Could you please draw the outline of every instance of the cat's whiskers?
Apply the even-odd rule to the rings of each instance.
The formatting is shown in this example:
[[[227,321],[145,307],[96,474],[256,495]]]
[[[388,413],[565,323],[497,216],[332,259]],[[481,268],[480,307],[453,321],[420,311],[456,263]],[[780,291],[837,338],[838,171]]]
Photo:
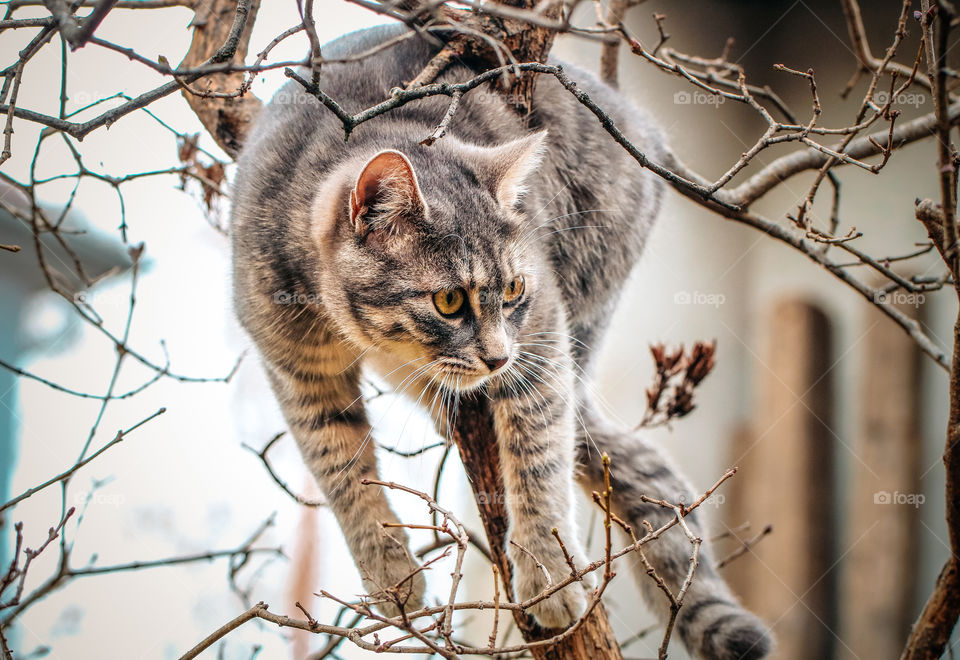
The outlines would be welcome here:
[[[589,378],[587,372],[578,364],[574,361],[573,365],[577,372],[583,375],[574,374],[594,404],[598,406],[598,410],[614,420],[619,421],[625,428],[631,425],[622,419],[619,413],[598,388]],[[540,332],[525,334],[524,337],[533,337],[539,335],[558,335],[566,338],[580,345],[587,351],[593,350],[587,344],[568,334],[555,332]],[[534,342],[517,343],[518,348],[525,346],[538,346],[551,349],[563,356],[567,354],[567,348],[554,346],[550,343]],[[548,339],[545,342],[555,342],[560,340]],[[546,359],[546,355],[541,357]]]
[[[530,217],[529,222],[531,222],[534,220],[550,206],[556,198],[560,196],[571,184],[572,180],[567,180],[557,193],[555,194],[544,204],[541,207],[535,214]]]
[[[422,360],[428,358],[426,356],[422,356],[407,361],[385,374],[384,373],[384,378],[388,378],[395,373],[400,370],[416,361]],[[439,360],[435,360],[428,364],[423,366],[428,366],[434,362],[439,362]]]
[[[369,428],[358,448],[345,467],[335,474],[334,478],[338,480],[332,485],[331,492],[336,491],[344,481],[356,464],[359,458],[371,440],[374,428],[374,424],[368,419]],[[428,368],[439,360],[435,360],[420,367],[402,381],[394,389],[394,394],[397,395],[384,412],[384,417],[392,409],[396,402],[405,391],[416,380],[411,377]],[[409,378],[410,382],[405,387],[404,384]],[[410,362],[417,361],[412,359]]]
[[[553,222],[566,218],[579,215],[584,215],[590,213],[610,213],[615,211],[600,209],[587,209],[589,210],[577,211],[553,217],[529,230],[517,241],[516,246],[524,248],[528,247],[533,241],[529,239],[539,230]],[[607,225],[600,225],[601,228]]]
[[[596,391],[593,384],[586,379],[587,373],[581,366],[574,361],[570,361],[571,373],[576,380],[583,386],[586,391],[592,394]],[[518,349],[527,346],[534,346],[551,349],[563,356],[567,355],[568,350],[567,347],[559,347],[543,342],[525,342],[516,344]],[[556,360],[540,354],[527,351],[528,356],[532,357],[534,356],[541,360],[552,363],[561,368],[567,368],[566,363],[561,363]]]
[[[542,234],[537,235],[533,237],[522,246],[526,248],[533,243],[543,239],[550,235],[579,229],[598,228],[602,229],[607,227],[607,225],[582,225],[578,226],[575,226],[558,229]]]
[[[421,366],[409,374],[394,387],[391,393],[399,398],[412,383],[414,379],[424,370],[428,369],[434,363],[432,362]],[[383,376],[385,379],[400,369],[422,359],[427,359],[424,357],[420,357],[409,361],[401,365],[387,374]],[[363,398],[363,393],[353,400],[341,413],[344,412],[351,406],[362,398]],[[409,379],[411,383],[406,383]]]
[[[574,416],[586,435],[587,439],[596,446],[596,444],[591,437],[583,419],[580,415],[575,405],[561,392],[547,381],[543,379],[541,375],[536,373],[534,366],[530,363],[523,361],[518,361],[517,368],[526,372],[537,379],[543,385],[547,387],[559,397],[564,404],[572,411]],[[545,398],[542,393],[538,393],[539,397],[546,403]],[[543,423],[546,425],[545,418]]]
[[[427,413],[434,427],[434,432],[439,434],[439,424],[436,423],[438,419],[442,419],[442,417],[435,417],[433,411],[434,407],[446,381],[446,374],[438,371],[432,376],[430,380],[425,386],[424,391],[430,389],[438,375],[443,377],[440,384],[435,387],[434,396],[429,408],[427,409]],[[422,452],[418,464],[418,468],[422,471],[424,458]],[[441,404],[440,415],[442,415],[442,398],[441,396]]]
[[[528,230],[525,234],[521,236],[518,242],[522,244],[525,240],[528,237],[541,228],[542,228],[551,223],[564,218],[593,212],[603,213],[609,211],[598,209],[592,209],[581,211],[573,212],[552,217],[540,224]]]
[[[443,397],[444,395],[443,384],[446,380],[447,374],[438,371],[430,380],[425,387],[425,390],[433,387],[436,380],[439,376],[441,379],[441,383],[435,386],[433,397],[427,412],[434,422],[441,418],[443,407]],[[440,408],[435,416],[434,408],[439,404]]]
[[[348,370],[359,361],[371,350],[375,347],[374,344],[371,344],[361,352],[357,356],[354,360],[353,360],[340,371],[336,375],[341,375]]]
[[[558,359],[530,351],[523,351],[529,357],[534,357],[555,366],[559,369],[569,370],[572,376],[585,387],[591,387],[590,383],[583,377],[588,375],[579,364],[572,360],[568,363],[565,361],[562,362]],[[521,349],[525,347],[531,347],[544,348],[555,350],[562,357],[567,355],[567,349],[536,342],[524,342],[516,345],[517,349]]]
[[[438,377],[442,376],[444,372],[438,371],[434,371],[422,388],[421,391],[409,413],[400,434],[402,436],[406,429],[408,423],[413,414],[414,410],[419,409],[424,397],[431,389],[434,385]],[[434,391],[434,396],[429,408],[427,408],[428,414],[432,414],[433,407],[436,403],[437,397],[441,389],[437,388]],[[438,363],[442,361],[438,359],[433,362]]]
[[[420,357],[406,362],[384,376],[382,377],[386,378],[394,373],[398,370],[413,363],[422,359],[427,359],[424,357]],[[342,414],[356,403],[361,400],[364,396],[363,392],[359,395],[340,411],[340,414]],[[392,394],[398,394],[397,389],[406,379],[400,383],[393,390]],[[346,368],[337,374],[339,375],[345,372]],[[362,355],[358,357],[358,359],[363,356]],[[428,364],[423,366],[429,366]],[[354,359],[354,364],[356,361]]]
[[[542,383],[552,390],[572,411],[583,432],[587,441],[599,450],[580,411],[578,403],[575,399],[571,400],[571,396],[567,394],[565,387],[558,383],[556,374],[548,373],[546,367],[533,362],[529,358],[540,358],[548,362],[549,359],[528,351],[518,351],[516,358],[519,367],[532,369]],[[554,361],[553,367],[562,370],[567,370],[574,378],[580,377],[565,365]],[[547,381],[543,376],[549,376],[551,380]],[[585,381],[579,380],[586,385]]]
[[[427,364],[420,367],[415,371],[407,376],[394,390],[394,394],[397,395],[391,405],[383,414],[384,418],[392,408],[395,403],[407,389],[417,382],[419,377],[429,368],[441,360],[437,359]],[[436,378],[439,372],[435,372],[428,382],[424,385],[418,398],[408,414],[403,426],[397,436],[397,441],[393,448],[398,447],[400,440],[405,434],[407,426],[415,410],[419,408],[421,400]],[[361,449],[365,446],[371,436],[374,427],[371,423],[371,427],[363,441]],[[337,482],[338,487],[342,479]],[[402,384],[409,380],[406,384]],[[398,389],[402,385],[402,389]]]
[[[441,390],[440,386],[435,386],[436,379],[443,376],[443,372],[435,371],[424,385],[419,396],[409,412],[399,435],[401,437],[405,434],[407,426],[415,411],[419,409],[424,396],[432,387],[434,390],[434,395],[429,407],[430,408],[426,408],[428,415],[432,417],[433,409],[436,404],[438,396]],[[422,454],[421,456],[421,467],[422,465]]]
[[[544,335],[555,335],[559,337],[567,339],[574,343],[578,344],[586,350],[592,350],[592,347],[579,339],[569,334],[555,331],[539,331],[541,332],[527,333],[523,335],[524,338],[529,337],[536,337]],[[552,339],[552,341],[559,341],[556,339]]]
[[[452,373],[447,373],[441,386],[443,390],[443,395],[441,401],[440,413],[443,427],[441,434],[447,443],[452,442],[452,430],[451,421],[449,415],[453,395],[455,390],[449,387],[450,382],[458,375]]]
[[[520,349],[524,347],[532,347],[550,349],[556,351],[561,357],[568,354],[568,349],[565,347],[559,347],[544,343],[538,342],[525,342],[516,344],[516,348]],[[586,376],[586,373],[581,366],[574,361],[571,360],[569,367],[564,364],[564,368],[569,368]],[[536,354],[545,360],[551,360],[552,358],[542,355]],[[579,378],[576,373],[574,375]],[[585,381],[580,381],[585,384]],[[562,364],[558,362],[557,364]]]
[[[547,423],[543,408],[547,404],[546,397],[540,392],[536,388],[529,380],[521,376],[522,380],[520,382],[523,391],[532,401],[536,405],[537,409],[541,416],[545,428],[549,426]],[[530,373],[522,364],[515,362],[518,376],[520,370]]]

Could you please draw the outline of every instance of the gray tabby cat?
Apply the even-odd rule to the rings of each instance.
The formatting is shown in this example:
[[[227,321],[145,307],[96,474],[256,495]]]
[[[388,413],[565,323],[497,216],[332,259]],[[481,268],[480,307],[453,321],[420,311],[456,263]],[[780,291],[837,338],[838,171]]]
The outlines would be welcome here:
[[[659,208],[663,185],[612,142],[593,116],[551,78],[542,77],[536,89],[535,111],[525,126],[494,91],[480,89],[464,96],[447,136],[429,147],[418,145],[443,116],[448,100],[440,96],[406,105],[359,127],[346,143],[338,119],[291,82],[260,115],[239,161],[232,220],[236,310],[262,354],[269,379],[305,460],[326,495],[371,594],[398,583],[407,595],[406,609],[420,607],[425,585],[401,528],[383,528],[381,521],[397,521],[382,490],[361,485],[362,478],[378,478],[377,463],[360,389],[362,364],[371,367],[427,408],[442,431],[456,393],[481,388],[492,402],[510,519],[510,538],[540,558],[556,580],[569,570],[550,530],[556,526],[579,565],[586,563],[574,520],[574,478],[588,491],[602,489],[601,451],[612,456],[615,512],[641,531],[643,519],[657,527],[671,518],[669,512],[641,501],[640,494],[690,501],[691,490],[656,448],[638,435],[611,425],[592,407],[586,387],[594,357],[620,291],[640,253]],[[697,573],[676,627],[687,648],[703,658],[762,658],[771,643],[762,622],[742,608],[714,569],[708,547],[702,549]],[[434,51],[416,36],[354,63],[323,65],[321,87],[352,113],[386,99],[390,89],[414,78]],[[642,150],[660,162],[670,157],[647,117],[589,74],[569,66],[568,71]],[[688,571],[689,544],[678,528],[648,546],[648,556],[675,592]],[[531,609],[539,624],[548,627],[568,626],[585,609],[586,591],[574,583]],[[325,57],[340,58],[365,51],[405,30],[396,26],[353,33],[323,47]],[[543,589],[546,581],[531,559],[511,545],[516,598],[527,599]],[[640,570],[637,581],[649,605],[665,617],[665,598]],[[440,80],[457,81],[472,77],[468,69],[458,65],[447,70]],[[694,530],[702,529],[693,514],[687,520]]]

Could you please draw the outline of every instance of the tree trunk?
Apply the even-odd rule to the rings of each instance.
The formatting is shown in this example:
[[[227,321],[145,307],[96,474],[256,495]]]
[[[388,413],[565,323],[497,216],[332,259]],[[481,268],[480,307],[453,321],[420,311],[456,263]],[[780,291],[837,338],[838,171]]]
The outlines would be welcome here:
[[[954,626],[960,615],[960,564],[957,559],[960,554],[960,489],[960,422],[960,316],[954,328],[954,348],[949,390],[950,404],[945,447],[943,458],[946,475],[946,515],[951,547],[951,555],[946,562],[919,618],[913,627],[901,660],[935,660],[941,657],[949,641]]]
[[[220,147],[233,159],[237,156],[254,119],[262,108],[262,102],[251,93],[233,98],[217,98],[197,95],[185,89],[181,92],[191,108]],[[237,3],[231,0],[215,0],[209,3],[198,1],[195,7],[195,15],[192,22],[193,34],[191,45],[182,63],[181,67],[199,67],[209,60],[227,40],[237,12]],[[195,85],[198,92],[234,93],[243,83],[245,73],[212,74]],[[233,60],[243,62],[247,52],[250,37],[261,0],[251,0],[245,24]]]
[[[499,462],[499,458],[491,411],[486,400],[478,397],[466,396],[461,401],[455,426],[454,437],[473,491],[493,560],[499,569],[506,585],[511,585],[512,568],[505,552],[506,537],[508,525],[503,482]],[[538,660],[620,660],[622,656],[602,603],[599,603],[590,615],[574,633],[554,645],[533,647],[531,651]],[[557,630],[545,630],[536,625],[530,616],[514,610],[514,617],[525,641],[530,642],[547,639],[556,635]]]

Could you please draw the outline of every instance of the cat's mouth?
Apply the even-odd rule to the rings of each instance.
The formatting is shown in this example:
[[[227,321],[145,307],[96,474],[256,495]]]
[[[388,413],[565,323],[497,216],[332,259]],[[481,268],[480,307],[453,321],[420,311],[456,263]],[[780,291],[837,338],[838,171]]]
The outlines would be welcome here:
[[[482,367],[470,365],[460,361],[441,360],[437,366],[441,380],[447,388],[465,392],[475,389],[492,378],[496,377],[505,371],[509,364],[493,370],[486,366]]]

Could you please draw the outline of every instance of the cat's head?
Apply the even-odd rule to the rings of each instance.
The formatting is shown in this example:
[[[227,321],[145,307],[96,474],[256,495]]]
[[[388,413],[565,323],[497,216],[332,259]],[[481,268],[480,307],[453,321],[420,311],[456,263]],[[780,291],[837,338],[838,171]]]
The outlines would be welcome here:
[[[325,261],[324,295],[332,303],[334,320],[355,343],[385,351],[446,387],[467,390],[511,368],[515,358],[517,337],[521,335],[538,292],[538,257],[532,242],[536,222],[524,205],[525,186],[542,157],[547,137],[545,131],[495,147],[480,147],[445,138],[444,143],[408,155],[391,149],[376,153],[342,179],[332,212],[315,211],[315,217],[323,216],[317,235]]]

